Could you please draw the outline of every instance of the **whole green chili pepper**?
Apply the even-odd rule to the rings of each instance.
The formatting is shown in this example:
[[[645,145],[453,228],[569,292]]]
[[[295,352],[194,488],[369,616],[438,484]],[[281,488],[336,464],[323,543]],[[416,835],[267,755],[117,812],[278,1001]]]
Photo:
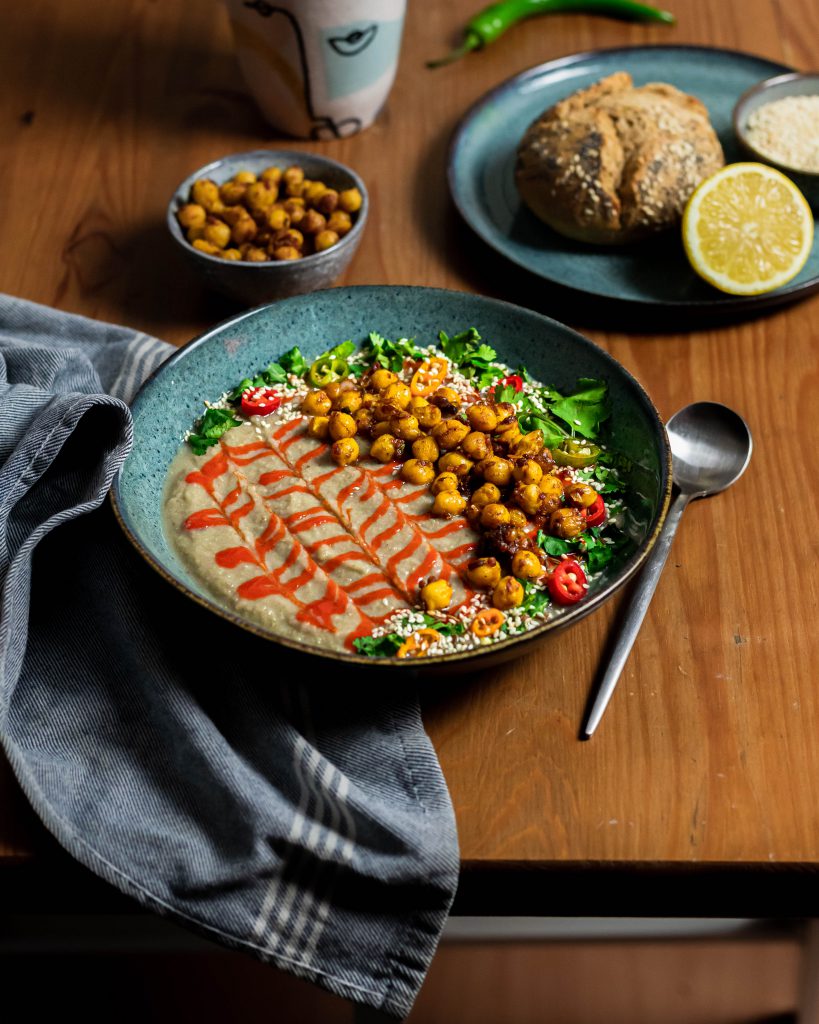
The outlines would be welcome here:
[[[647,20],[673,24],[676,20],[673,14],[632,0],[502,0],[483,9],[467,23],[462,44],[442,59],[426,62],[429,68],[439,67],[454,61],[472,51],[480,49],[493,42],[516,23],[531,16],[554,11],[572,11],[598,13],[630,20]]]

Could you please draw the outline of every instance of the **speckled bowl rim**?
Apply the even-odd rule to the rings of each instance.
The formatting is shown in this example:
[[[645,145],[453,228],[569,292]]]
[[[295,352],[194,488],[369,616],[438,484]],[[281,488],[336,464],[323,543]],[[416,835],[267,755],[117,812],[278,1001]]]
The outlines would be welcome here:
[[[819,182],[819,172],[803,170],[776,160],[762,153],[748,139],[743,119],[744,109],[752,98],[775,86],[792,83],[801,80],[815,80],[819,96],[819,72],[802,72],[794,71],[764,79],[742,93],[733,108],[732,121],[734,132],[741,145],[761,162],[781,170],[787,174],[797,174],[811,180]],[[785,93],[781,98],[787,95],[802,95]]]
[[[325,156],[307,151],[283,149],[259,149],[233,154],[227,154],[203,166],[184,179],[173,192],[166,211],[166,223],[173,239],[184,251],[207,264],[222,268],[229,267],[240,273],[261,275],[282,272],[282,268],[291,268],[285,273],[294,274],[301,268],[308,269],[337,256],[356,242],[363,231],[369,212],[369,198],[368,191],[361,177],[349,166]],[[236,260],[230,261],[196,250],[185,238],[176,218],[180,194],[188,194],[193,183],[200,178],[212,176],[228,161],[267,159],[272,163],[286,155],[295,164],[301,158],[308,157],[336,172],[349,176],[362,195],[362,205],[350,230],[335,245],[321,252],[311,254],[295,261],[277,261],[253,262]]]
[[[579,302],[598,301],[612,308],[641,308],[693,314],[729,314],[752,311],[785,304],[819,291],[819,274],[797,285],[786,285],[772,292],[751,296],[731,296],[717,293],[712,299],[694,299],[678,302],[658,299],[617,297],[584,290],[558,279],[539,274],[524,260],[509,252],[476,224],[458,193],[455,169],[459,151],[470,123],[479,110],[507,92],[548,70],[567,67],[603,56],[628,56],[637,52],[672,50],[750,58],[780,69],[782,74],[793,74],[795,69],[770,58],[743,50],[687,44],[649,44],[645,45],[605,48],[584,51],[547,61],[519,72],[483,94],[468,108],[456,126],[450,140],[447,157],[447,178],[451,198],[462,219],[477,237],[502,257],[541,280],[558,286]]]
[[[548,633],[564,628],[584,618],[598,608],[637,573],[657,539],[666,517],[672,493],[672,455],[666,430],[658,411],[640,382],[620,363],[605,350],[569,327],[541,313],[498,299],[475,295],[476,299],[512,314],[524,313],[570,333],[582,348],[592,350],[611,366],[614,373],[623,375],[633,388],[636,398],[653,421],[660,444],[660,501],[646,536],[636,551],[613,580],[591,598],[524,634],[493,643],[472,651],[460,652],[423,659],[373,658],[357,654],[327,650],[264,630],[216,601],[195,593],[152,555],[141,542],[137,528],[132,528],[121,502],[120,481],[123,469],[117,473],[109,494],[116,518],[126,536],[143,559],[168,582],[198,604],[252,634],[304,654],[375,668],[388,667],[413,672],[422,671],[491,658],[515,648],[520,656]],[[222,322],[190,341],[159,366],[143,384],[131,404],[136,410],[142,396],[159,376],[170,371],[194,349],[206,345],[226,329],[270,306],[280,307],[284,303],[311,301],[318,293],[314,292],[254,307]],[[440,299],[470,293],[420,286],[359,285],[322,291],[361,294],[375,291],[424,293]]]

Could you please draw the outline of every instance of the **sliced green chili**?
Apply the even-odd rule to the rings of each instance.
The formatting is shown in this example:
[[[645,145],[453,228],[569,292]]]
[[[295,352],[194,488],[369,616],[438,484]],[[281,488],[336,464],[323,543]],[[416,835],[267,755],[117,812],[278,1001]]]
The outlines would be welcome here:
[[[448,64],[473,51],[483,48],[496,40],[508,29],[518,22],[532,16],[548,12],[569,11],[596,13],[629,20],[646,20],[674,24],[676,19],[672,13],[631,0],[503,0],[485,8],[473,17],[465,26],[462,44],[445,57],[436,61],[427,62],[427,66],[433,68]]]
[[[552,456],[557,464],[561,466],[566,466],[577,469],[588,467],[594,463],[601,453],[601,449],[596,445],[590,442],[576,438],[567,438],[559,447],[552,449]]]
[[[349,375],[349,366],[345,359],[327,354],[315,360],[308,371],[308,380],[314,387],[322,388],[334,380],[345,378]]]

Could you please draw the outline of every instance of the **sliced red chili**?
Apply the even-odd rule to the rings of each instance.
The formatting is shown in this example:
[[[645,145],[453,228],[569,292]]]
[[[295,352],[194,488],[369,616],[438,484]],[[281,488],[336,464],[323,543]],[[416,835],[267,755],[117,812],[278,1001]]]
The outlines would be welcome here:
[[[556,566],[552,574],[547,577],[547,587],[552,598],[557,603],[563,605],[572,605],[580,601],[586,594],[586,576],[578,562],[572,559],[565,559]]]
[[[518,375],[510,375],[500,380],[495,386],[495,389],[501,388],[509,386],[513,387],[516,393],[522,392],[524,382],[522,377]]]
[[[263,416],[268,415],[277,409],[281,403],[281,397],[275,389],[265,386],[247,389],[242,395],[241,402],[241,411],[245,416],[259,415]]]
[[[583,510],[588,527],[595,527],[600,525],[605,521],[607,514],[605,504],[602,497],[599,493],[592,505]]]

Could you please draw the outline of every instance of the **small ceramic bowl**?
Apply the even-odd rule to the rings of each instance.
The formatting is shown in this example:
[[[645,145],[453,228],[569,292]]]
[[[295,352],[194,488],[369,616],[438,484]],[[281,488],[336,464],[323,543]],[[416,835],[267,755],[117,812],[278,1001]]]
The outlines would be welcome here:
[[[167,209],[167,226],[172,236],[209,286],[241,304],[251,306],[329,287],[347,267],[360,243],[368,213],[368,194],[362,179],[348,167],[328,158],[307,152],[269,149],[229,155],[200,168],[183,181],[175,191]],[[284,167],[301,165],[307,178],[321,181],[339,191],[356,187],[362,195],[362,206],[355,216],[352,229],[329,249],[292,261],[271,261],[259,263],[225,260],[199,251],[188,242],[176,216],[180,207],[188,202],[192,183],[201,178],[208,178],[220,185],[242,169],[258,173],[272,165]]]
[[[788,73],[763,80],[742,94],[734,107],[733,116],[734,129],[739,142],[748,155],[755,160],[772,166],[786,174],[798,187],[815,210],[819,207],[819,173],[801,171],[773,159],[756,149],[748,139],[747,127],[750,116],[763,105],[791,96],[819,95],[819,73]]]

